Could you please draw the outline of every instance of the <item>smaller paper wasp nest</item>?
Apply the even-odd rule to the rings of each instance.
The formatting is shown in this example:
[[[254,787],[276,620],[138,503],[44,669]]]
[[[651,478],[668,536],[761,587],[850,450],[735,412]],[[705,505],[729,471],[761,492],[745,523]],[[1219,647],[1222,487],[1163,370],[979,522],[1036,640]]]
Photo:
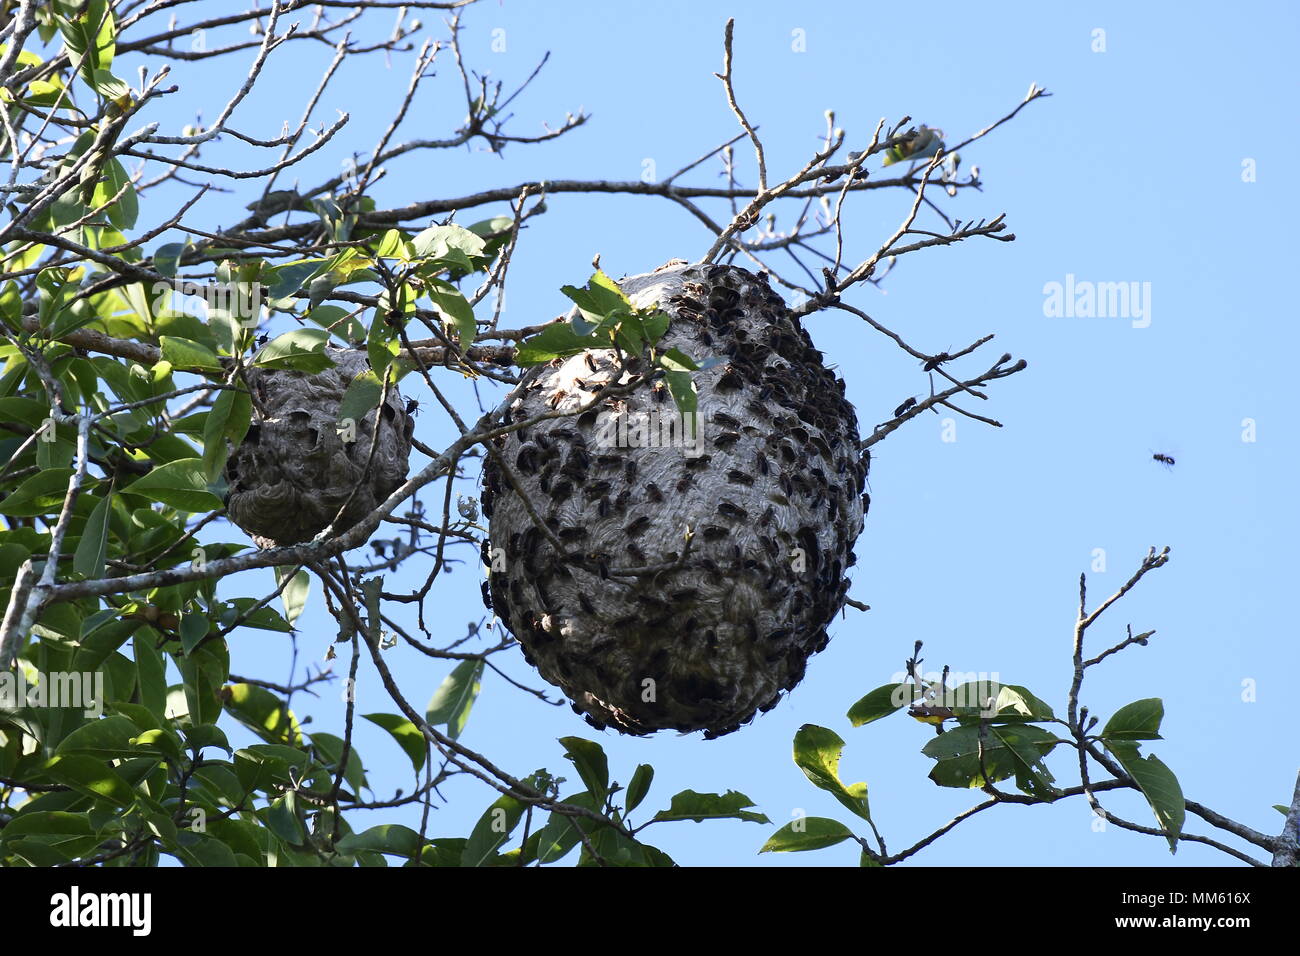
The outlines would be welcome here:
[[[347,504],[334,529],[337,534],[352,528],[403,483],[407,475],[412,423],[396,385],[391,385],[380,413],[380,434],[371,459],[376,413],[373,408],[352,422],[339,420],[340,404],[351,381],[370,367],[364,351],[328,347],[325,353],[336,365],[314,374],[290,370],[248,369],[246,379],[254,394],[253,418],[244,441],[233,451],[226,466],[228,515],[261,549],[307,541],[326,528]]]

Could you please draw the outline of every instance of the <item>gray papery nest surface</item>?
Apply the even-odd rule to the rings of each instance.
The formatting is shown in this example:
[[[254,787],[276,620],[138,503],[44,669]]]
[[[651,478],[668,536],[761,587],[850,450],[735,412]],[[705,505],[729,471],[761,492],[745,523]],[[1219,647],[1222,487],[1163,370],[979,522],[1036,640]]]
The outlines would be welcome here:
[[[374,407],[350,424],[339,420],[339,410],[345,391],[355,377],[370,367],[365,351],[328,347],[325,354],[337,364],[318,373],[251,368],[244,374],[254,395],[253,420],[242,443],[232,452],[225,471],[229,489],[226,501],[229,517],[262,548],[308,541],[326,528],[347,502],[347,508],[334,526],[334,533],[346,531],[362,520],[406,480],[412,423],[396,385],[390,385],[386,400],[379,410],[379,437],[372,453],[376,414]]]
[[[734,731],[800,683],[810,656],[828,644],[827,627],[844,604],[855,542],[862,528],[868,454],[860,454],[857,419],[839,380],[765,276],[731,266],[669,266],[619,283],[636,307],[659,304],[673,320],[659,348],[676,347],[699,361],[717,355],[723,363],[696,373],[700,430],[694,442],[684,440],[675,404],[659,381],[577,416],[553,419],[500,436],[495,447],[561,548],[538,529],[508,479],[490,456],[484,468],[483,506],[491,526],[485,550],[491,604],[545,679],[559,686],[591,724],[640,735],[668,728],[713,737]],[[508,425],[552,410],[576,410],[617,373],[612,350],[592,350],[545,367],[507,411]]]

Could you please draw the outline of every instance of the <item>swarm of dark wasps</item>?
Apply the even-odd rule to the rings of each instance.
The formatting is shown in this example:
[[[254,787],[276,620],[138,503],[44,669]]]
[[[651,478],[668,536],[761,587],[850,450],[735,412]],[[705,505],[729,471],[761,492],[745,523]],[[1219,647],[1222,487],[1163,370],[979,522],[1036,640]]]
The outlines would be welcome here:
[[[676,347],[697,359],[716,357],[720,363],[695,375],[703,445],[688,454],[678,447],[609,447],[601,443],[602,413],[675,415],[676,407],[662,381],[651,377],[638,389],[580,414],[516,428],[498,440],[498,454],[513,476],[491,461],[485,464],[482,506],[491,523],[491,546],[505,549],[506,569],[491,575],[485,594],[544,678],[560,686],[590,723],[638,735],[668,728],[720,737],[773,706],[803,678],[808,658],[828,642],[827,627],[843,605],[865,506],[868,456],[860,454],[856,416],[840,381],[763,276],[730,266],[676,266],[623,281],[624,291],[641,305],[657,300],[673,320],[661,348]],[[593,351],[545,367],[506,414],[507,427],[546,412],[578,410],[615,372],[612,353]]]

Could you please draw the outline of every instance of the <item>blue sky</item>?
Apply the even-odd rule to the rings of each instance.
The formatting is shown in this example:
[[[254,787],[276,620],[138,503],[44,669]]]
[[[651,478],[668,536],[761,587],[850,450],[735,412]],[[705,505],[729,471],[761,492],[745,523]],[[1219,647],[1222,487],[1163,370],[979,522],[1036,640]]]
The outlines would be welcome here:
[[[1122,638],[1125,625],[1158,632],[1148,647],[1131,649],[1090,672],[1083,699],[1102,718],[1135,698],[1164,698],[1166,739],[1149,747],[1177,773],[1187,795],[1255,828],[1276,832],[1299,765],[1289,698],[1297,662],[1295,625],[1286,597],[1294,571],[1296,436],[1283,362],[1299,345],[1289,294],[1293,250],[1296,71],[1297,7],[1275,1],[1240,12],[1208,3],[911,5],[668,2],[566,3],[487,2],[465,11],[464,51],[470,65],[512,85],[548,50],[551,64],[513,107],[520,136],[585,108],[592,121],[557,142],[505,151],[420,153],[393,164],[373,194],[382,207],[541,178],[638,179],[649,159],[663,176],[738,132],[717,80],[724,19],[736,15],[736,82],[743,105],[764,136],[773,177],[796,170],[817,146],[828,107],[859,149],[880,119],[909,115],[960,140],[1011,110],[1034,81],[1054,93],[962,154],[981,169],[984,186],[943,204],[964,220],[1005,214],[1017,242],[974,241],[904,257],[882,287],[857,290],[848,300],[929,353],[963,346],[990,332],[998,338],[957,369],[981,372],[1004,350],[1028,361],[1029,371],[992,385],[978,411],[1004,422],[1000,430],[959,418],[955,441],[943,442],[940,417],[923,415],[873,449],[872,500],[850,592],[873,610],[848,613],[794,695],[741,732],[716,741],[670,735],[634,740],[592,730],[566,708],[549,707],[489,674],[462,741],[519,776],[543,766],[577,780],[554,739],[571,733],[600,740],[621,783],[639,762],[654,763],[658,776],[641,816],[681,789],[744,791],[780,826],[799,811],[850,821],[830,796],[813,788],[789,759],[792,735],[802,723],[825,724],[847,739],[841,776],[868,782],[875,817],[892,851],[911,844],[978,799],[927,781],[929,728],[902,717],[854,731],[843,714],[861,694],[891,680],[917,639],[930,666],[994,673],[1063,708],[1079,577],[1104,549],[1106,571],[1088,575],[1094,603],[1124,582],[1150,546],[1172,546],[1172,557],[1091,632],[1093,653]],[[671,257],[698,258],[712,238],[679,207],[652,197],[563,195],[525,232],[513,265],[503,325],[537,324],[565,311],[560,285],[585,281],[594,253],[613,275],[649,271]],[[1190,843],[1171,858],[1162,841],[1095,826],[1085,802],[1075,799],[1047,808],[1000,807],[962,825],[913,860],[913,864],[1207,865],[1230,861]],[[808,321],[815,340],[842,372],[865,429],[929,386],[917,363],[851,315],[835,312]],[[306,186],[336,172],[353,150],[364,155],[386,125],[408,82],[410,56],[357,58],[324,95],[314,126],[349,110],[350,126],[297,173]],[[852,845],[801,855],[755,854],[774,827],[729,823],[655,825],[645,835],[684,865],[855,864]],[[270,136],[299,115],[330,50],[301,42],[285,47],[237,117],[252,135]],[[1150,322],[1044,315],[1045,285],[1076,281],[1150,283]],[[153,116],[173,125],[216,114],[238,82],[235,59],[172,66],[182,91]],[[397,138],[446,136],[464,117],[458,79],[444,58]],[[911,194],[879,191],[850,199],[847,258],[867,256],[902,220]],[[466,558],[430,595],[428,610],[450,640],[482,616],[477,557]],[[413,786],[408,761],[386,735],[362,722],[356,739],[378,795]],[[465,835],[495,795],[480,784],[454,780],[431,820],[430,835]],[[253,630],[231,640],[233,670],[282,681],[289,656],[284,638]],[[421,707],[449,669],[401,646],[387,657],[409,699]],[[297,638],[303,660],[320,660],[335,631],[315,591]],[[329,688],[320,701],[297,700],[315,728],[339,730],[343,705]],[[229,224],[252,193],[200,204],[195,223]],[[394,711],[363,663],[358,710]],[[1112,810],[1146,825],[1151,814],[1136,793],[1108,798]],[[451,432],[431,409],[417,420],[422,440],[440,448]],[[269,570],[225,583],[224,594],[273,587]],[[353,825],[419,821],[411,810],[371,812]],[[514,651],[496,657],[518,680],[539,681]],[[248,148],[222,144],[210,156],[261,164]],[[414,587],[424,566],[404,570],[386,588]],[[1049,765],[1069,784],[1073,759],[1062,751]],[[144,206],[158,217],[181,192],[171,190]],[[717,184],[717,164],[707,163],[689,181]],[[754,182],[750,155],[741,151],[743,181]],[[487,207],[460,216],[468,223],[503,209]],[[1171,471],[1151,460],[1156,451],[1178,459]],[[1256,441],[1242,441],[1244,419],[1256,422]]]

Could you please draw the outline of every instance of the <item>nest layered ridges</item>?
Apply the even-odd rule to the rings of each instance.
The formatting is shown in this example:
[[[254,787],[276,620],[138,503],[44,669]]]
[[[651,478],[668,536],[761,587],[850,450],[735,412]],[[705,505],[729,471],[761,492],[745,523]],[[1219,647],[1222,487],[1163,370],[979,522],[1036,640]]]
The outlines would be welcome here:
[[[312,375],[301,371],[250,368],[245,375],[254,397],[252,422],[242,443],[233,450],[226,467],[228,514],[262,548],[308,541],[332,523],[336,533],[353,527],[403,483],[408,472],[411,424],[398,388],[390,385],[388,397],[379,412],[379,440],[374,442],[376,415],[374,409],[350,422],[340,419],[340,406],[350,383],[370,367],[364,351],[330,348],[325,352],[336,364]]]

